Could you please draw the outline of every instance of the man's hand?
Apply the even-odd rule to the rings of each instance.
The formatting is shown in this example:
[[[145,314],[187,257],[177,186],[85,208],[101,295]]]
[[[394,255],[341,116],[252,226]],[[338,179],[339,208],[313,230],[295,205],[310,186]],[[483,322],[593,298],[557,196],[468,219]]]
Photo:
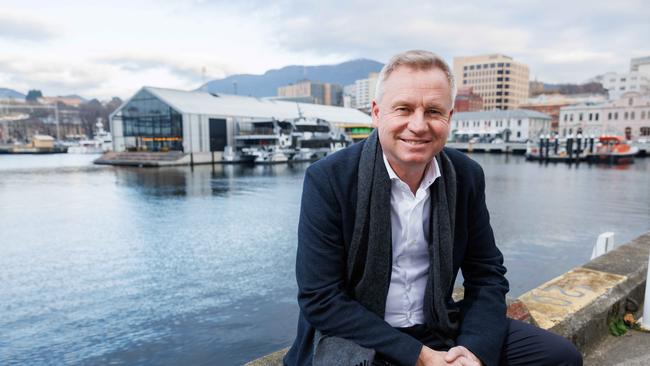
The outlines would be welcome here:
[[[466,348],[462,346],[457,346],[450,349],[446,354],[444,358],[445,362],[456,365],[457,361],[459,365],[466,366],[483,366],[481,361],[471,352]]]
[[[419,357],[417,361],[416,366],[431,366],[448,365],[445,359],[446,352],[442,352],[436,351],[428,347],[423,345]]]

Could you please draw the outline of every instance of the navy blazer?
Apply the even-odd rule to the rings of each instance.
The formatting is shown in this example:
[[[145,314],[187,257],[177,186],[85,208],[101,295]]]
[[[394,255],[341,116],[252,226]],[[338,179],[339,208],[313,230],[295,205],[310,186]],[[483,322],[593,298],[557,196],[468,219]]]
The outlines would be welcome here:
[[[392,327],[381,318],[348,296],[346,290],[346,267],[347,253],[352,239],[357,195],[357,174],[363,141],[331,155],[311,165],[305,173],[298,233],[296,272],[300,310],[296,340],[284,359],[284,365],[312,365],[314,332],[318,328],[323,334],[349,339],[362,346],[374,349],[386,359],[398,365],[415,365],[423,344],[416,339]],[[497,365],[507,329],[505,295],[508,289],[502,255],[496,247],[485,202],[484,175],[480,165],[456,150],[444,148],[454,166],[457,176],[456,214],[453,255],[453,279],[462,270],[465,291],[464,300],[459,303],[461,322],[456,343],[469,349],[487,366]]]

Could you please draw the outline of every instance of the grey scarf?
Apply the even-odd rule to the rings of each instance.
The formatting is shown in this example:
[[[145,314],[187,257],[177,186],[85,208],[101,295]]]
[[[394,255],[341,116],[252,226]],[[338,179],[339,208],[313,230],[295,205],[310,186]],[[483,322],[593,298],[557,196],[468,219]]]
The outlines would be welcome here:
[[[392,265],[391,222],[390,216],[391,182],[384,165],[381,147],[376,129],[367,139],[362,151],[358,171],[357,202],[353,236],[347,258],[347,275],[349,295],[367,308],[383,318],[391,276]],[[450,298],[453,289],[452,278],[455,206],[456,200],[456,176],[453,164],[442,150],[436,157],[442,175],[430,186],[431,210],[429,226],[429,248],[430,264],[424,300],[424,312],[427,326],[450,347],[454,345],[459,325],[456,309],[447,307],[446,299]]]

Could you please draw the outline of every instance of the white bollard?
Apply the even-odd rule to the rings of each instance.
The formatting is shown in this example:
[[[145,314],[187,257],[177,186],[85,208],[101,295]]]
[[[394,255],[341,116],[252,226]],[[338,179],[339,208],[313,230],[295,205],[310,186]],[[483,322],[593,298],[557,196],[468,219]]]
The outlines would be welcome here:
[[[592,252],[591,258],[592,260],[597,257],[608,252],[614,248],[614,232],[606,232],[598,236],[597,242],[594,246]]]
[[[644,300],[643,313],[643,317],[639,320],[641,327],[647,330],[650,330],[650,253],[649,255],[648,264],[648,268],[646,282]]]

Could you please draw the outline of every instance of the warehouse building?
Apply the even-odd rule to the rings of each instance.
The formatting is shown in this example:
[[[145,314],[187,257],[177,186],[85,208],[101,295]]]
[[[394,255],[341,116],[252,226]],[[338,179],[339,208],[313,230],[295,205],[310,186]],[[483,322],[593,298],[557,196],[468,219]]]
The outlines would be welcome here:
[[[232,146],[239,127],[239,123],[273,119],[280,120],[290,120],[302,117],[323,119],[345,130],[355,139],[364,138],[371,130],[371,117],[355,109],[339,107],[224,94],[214,94],[202,91],[188,91],[151,87],[143,87],[110,116],[111,131],[113,136],[114,152],[135,151],[175,151],[193,154],[194,161],[200,161],[202,155],[210,156],[211,160],[220,159],[226,146]]]

